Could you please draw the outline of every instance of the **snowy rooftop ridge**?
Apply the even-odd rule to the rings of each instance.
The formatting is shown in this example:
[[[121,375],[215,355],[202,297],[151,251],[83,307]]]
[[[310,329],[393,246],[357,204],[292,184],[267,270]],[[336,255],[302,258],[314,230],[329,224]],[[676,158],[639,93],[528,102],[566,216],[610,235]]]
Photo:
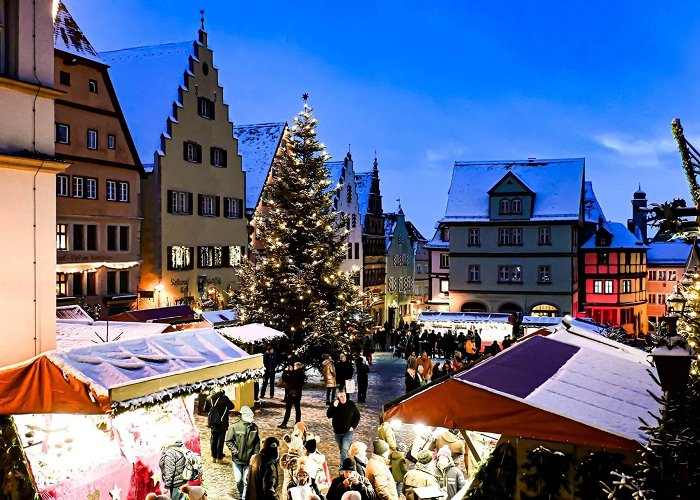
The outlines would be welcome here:
[[[234,126],[234,136],[238,142],[238,153],[242,156],[243,169],[246,173],[246,209],[255,210],[257,206],[286,126],[286,122],[277,122],[273,123],[251,124]]]
[[[584,218],[585,222],[599,223],[598,222],[601,216],[605,222],[606,219],[604,214],[593,189],[592,181],[585,181],[584,186]]]
[[[143,164],[153,164],[156,152],[161,152],[161,135],[167,132],[167,118],[173,114],[173,105],[178,101],[178,89],[185,86],[184,75],[190,68],[189,57],[196,59],[195,48],[196,41],[191,41],[130,48],[99,53],[101,58],[110,66],[109,73],[140,158]]]
[[[580,204],[583,195],[585,158],[564,158],[562,159],[543,159],[504,161],[456,161],[454,166],[445,215],[442,220],[446,222],[461,221],[489,221],[489,191],[509,173],[513,174],[535,193],[533,213],[530,220],[578,220],[581,216]]]
[[[94,62],[104,65],[104,62],[92,46],[87,38],[73,18],[62,1],[58,1],[57,11],[54,23],[54,48],[63,52]]]
[[[693,248],[692,243],[682,240],[676,240],[665,242],[652,242],[648,244],[647,261],[647,266],[674,265],[680,267],[686,267],[688,260]]]
[[[365,219],[369,206],[369,199],[373,174],[370,170],[370,172],[355,173],[356,192],[361,223],[364,227]]]
[[[599,246],[596,243],[596,234],[594,234],[585,242],[581,245],[581,249],[609,248],[628,249],[638,249],[642,250],[647,248],[639,239],[629,231],[625,225],[615,222],[604,222],[603,227],[611,234],[612,238],[609,245]]]

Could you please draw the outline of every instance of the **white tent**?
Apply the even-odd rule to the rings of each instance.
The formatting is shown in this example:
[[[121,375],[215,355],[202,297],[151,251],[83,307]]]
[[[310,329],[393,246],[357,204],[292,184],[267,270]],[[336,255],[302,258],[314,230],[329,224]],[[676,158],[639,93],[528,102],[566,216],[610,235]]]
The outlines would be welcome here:
[[[255,323],[242,326],[217,328],[216,331],[221,334],[235,341],[246,343],[253,343],[271,340],[276,338],[280,338],[286,335],[282,332],[261,324]]]

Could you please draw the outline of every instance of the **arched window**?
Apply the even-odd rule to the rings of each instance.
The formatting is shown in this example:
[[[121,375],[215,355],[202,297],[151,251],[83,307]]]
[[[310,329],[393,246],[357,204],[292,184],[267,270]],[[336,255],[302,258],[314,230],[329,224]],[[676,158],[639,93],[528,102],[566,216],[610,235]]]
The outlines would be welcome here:
[[[509,199],[501,199],[499,213],[502,214],[510,214],[511,212],[511,203]]]
[[[351,203],[352,201],[352,187],[349,185],[348,184],[346,191],[346,195],[347,203]]]
[[[520,198],[515,198],[511,200],[511,213],[514,214],[521,214],[522,212],[522,202]]]
[[[499,308],[499,313],[509,313],[511,314],[516,313],[520,313],[522,312],[522,308],[517,304],[513,303],[503,303]]]
[[[487,312],[487,307],[483,304],[479,302],[465,302],[461,307],[461,312]]]
[[[531,313],[532,316],[549,317],[556,317],[558,314],[558,308],[554,305],[543,303],[545,304],[540,304],[533,307]]]

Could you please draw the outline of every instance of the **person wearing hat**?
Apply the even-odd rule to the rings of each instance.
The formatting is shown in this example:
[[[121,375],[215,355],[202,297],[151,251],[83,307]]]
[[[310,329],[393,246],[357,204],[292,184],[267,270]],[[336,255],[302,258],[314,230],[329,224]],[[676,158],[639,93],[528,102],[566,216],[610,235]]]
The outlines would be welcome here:
[[[453,498],[466,484],[464,476],[462,472],[455,464],[452,458],[450,449],[446,444],[438,450],[436,462],[438,481],[442,490],[447,494],[447,498]]]
[[[448,446],[451,452],[451,458],[455,463],[459,463],[464,458],[466,451],[466,443],[459,434],[459,429],[448,429],[439,427],[436,428],[433,436],[434,440],[429,447],[431,451],[441,449],[444,445]]]
[[[375,500],[377,497],[369,480],[357,473],[355,460],[349,457],[343,461],[340,471],[340,475],[333,480],[327,494],[327,500],[341,500],[346,493],[351,492],[357,492],[360,496],[361,500]]]
[[[252,456],[260,451],[260,439],[258,426],[253,422],[254,418],[254,412],[249,406],[242,406],[240,413],[240,417],[229,429],[226,436],[226,445],[232,453],[233,465],[233,473],[239,495],[239,498],[244,498],[247,484],[248,469]]]
[[[279,455],[279,440],[272,436],[270,436],[265,439],[259,452],[252,457],[247,477],[247,488],[245,493],[244,500],[278,500],[278,496],[276,491],[278,482],[278,475],[277,462]]]
[[[203,487],[199,486],[192,486],[184,485],[180,487],[180,492],[186,495],[187,500],[206,500],[208,497],[206,492]]]
[[[433,457],[431,452],[427,450],[421,450],[417,456],[417,462],[415,468],[407,472],[404,478],[403,492],[407,500],[415,500],[414,489],[420,487],[435,486],[439,486],[437,479],[433,473]]]
[[[291,500],[295,500],[300,497],[294,495],[294,487],[298,490],[295,492],[300,494],[303,500],[325,500],[316,483],[315,479],[311,476],[309,466],[309,461],[307,457],[300,457],[294,475],[287,487],[286,499]]]
[[[389,457],[391,450],[388,444],[381,439],[373,440],[373,453],[368,462],[366,470],[367,477],[372,485],[379,500],[398,500],[398,495],[392,473],[389,467],[390,462]]]
[[[366,477],[367,453],[367,445],[360,441],[354,441],[351,445],[348,451],[348,457],[355,459],[355,469],[359,475]]]

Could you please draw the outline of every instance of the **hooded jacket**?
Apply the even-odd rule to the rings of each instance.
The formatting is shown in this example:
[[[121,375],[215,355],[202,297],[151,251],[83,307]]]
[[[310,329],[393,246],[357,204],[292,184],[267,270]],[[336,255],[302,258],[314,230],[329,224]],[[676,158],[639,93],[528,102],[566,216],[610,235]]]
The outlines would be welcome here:
[[[388,445],[391,450],[397,450],[398,446],[394,431],[389,422],[383,422],[378,426],[377,433],[377,438],[385,441]]]
[[[437,479],[432,472],[428,464],[417,463],[415,468],[407,472],[404,478],[403,492],[407,500],[415,500],[414,488],[430,486],[439,486]]]
[[[185,455],[186,449],[180,439],[171,445],[163,448],[159,462],[163,482],[166,488],[176,488],[188,482],[182,476],[186,462]]]
[[[384,457],[373,453],[367,464],[366,473],[367,477],[372,485],[379,500],[398,500],[398,496],[396,487],[390,468],[389,470],[388,462]]]
[[[438,477],[441,489],[446,492],[449,498],[453,498],[466,484],[464,476],[462,472],[454,463],[451,458],[447,466],[443,469],[438,468]]]
[[[278,471],[277,467],[278,447],[268,447],[267,441],[258,453],[252,457],[248,474],[248,481],[245,500],[278,500],[278,496],[276,491],[278,482]]]
[[[449,429],[444,429],[437,437],[434,442],[429,445],[429,450],[438,450],[444,446],[448,446],[452,455],[452,459],[456,460],[464,455],[466,450],[465,447],[465,442],[458,436],[452,433]]]
[[[391,470],[395,482],[403,482],[405,475],[408,470],[405,454],[398,451],[393,451],[393,449],[390,453]]]

